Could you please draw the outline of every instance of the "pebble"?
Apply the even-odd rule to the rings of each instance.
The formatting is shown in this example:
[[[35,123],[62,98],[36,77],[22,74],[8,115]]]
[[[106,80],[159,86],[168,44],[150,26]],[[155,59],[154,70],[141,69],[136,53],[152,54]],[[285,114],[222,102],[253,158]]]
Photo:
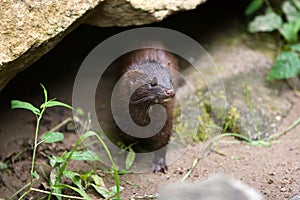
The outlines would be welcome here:
[[[281,119],[281,115],[280,117],[279,115],[274,118],[278,121],[282,120]]]
[[[288,190],[284,187],[283,186],[280,190],[280,192],[286,192]]]

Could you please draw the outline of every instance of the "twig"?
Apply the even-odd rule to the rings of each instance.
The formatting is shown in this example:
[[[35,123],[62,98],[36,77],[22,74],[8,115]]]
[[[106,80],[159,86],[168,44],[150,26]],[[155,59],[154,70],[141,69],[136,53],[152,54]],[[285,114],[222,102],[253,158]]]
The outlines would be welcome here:
[[[190,175],[198,163],[200,159],[200,157],[199,157],[195,159],[191,167],[187,172],[186,174],[185,172],[185,174],[181,180],[181,182],[185,181]]]
[[[30,182],[28,183],[21,188],[15,193],[10,197],[9,198],[8,200],[10,200],[14,198],[14,197],[25,189],[30,186]]]
[[[270,141],[278,138],[284,135],[293,129],[298,125],[300,124],[300,116],[294,123],[285,130],[282,132],[280,132],[276,134],[273,134],[272,137],[271,135],[269,139]]]
[[[65,120],[58,124],[49,131],[49,132],[53,132],[59,129],[66,124],[71,121],[72,121],[72,117],[69,117],[65,119]]]
[[[53,191],[52,195],[59,196],[67,198],[76,199],[84,200],[85,198],[74,196],[66,195],[55,193]],[[50,194],[51,192],[38,189],[34,188],[30,188],[31,191],[34,191],[47,194]]]

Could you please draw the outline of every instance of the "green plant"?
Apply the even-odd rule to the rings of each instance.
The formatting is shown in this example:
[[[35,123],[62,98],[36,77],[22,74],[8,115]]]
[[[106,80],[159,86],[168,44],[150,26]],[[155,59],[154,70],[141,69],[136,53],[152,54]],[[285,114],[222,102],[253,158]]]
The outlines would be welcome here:
[[[269,81],[276,79],[285,79],[296,76],[300,74],[300,61],[299,57],[300,51],[300,44],[298,40],[298,34],[300,30],[300,0],[285,0],[281,5],[281,10],[282,16],[275,11],[268,0],[252,0],[246,9],[244,13],[248,16],[253,14],[259,10],[265,5],[265,10],[263,15],[259,15],[254,18],[248,25],[248,31],[251,33],[262,32],[266,32],[277,31],[281,35],[285,42],[284,46],[279,48],[282,48],[280,54],[276,58],[272,68],[269,73],[267,77]]]
[[[40,124],[40,122],[46,109],[50,107],[59,106],[64,106],[64,107],[72,109],[72,107],[64,103],[57,101],[53,99],[48,100],[48,96],[45,87],[41,84],[42,87],[44,92],[44,96],[45,100],[43,104],[41,104],[39,108],[38,108],[27,102],[16,100],[12,100],[11,105],[11,109],[15,109],[19,108],[28,110],[32,112],[36,117],[36,125],[34,141],[33,151],[30,174],[31,174],[29,187],[31,188],[33,184],[34,180],[34,178],[39,179],[39,174],[35,171],[34,167],[36,155],[37,146],[44,142],[47,143],[51,143],[60,141],[64,139],[64,135],[62,133],[56,132],[48,132],[42,135],[41,137],[42,141],[38,143],[38,139]],[[30,192],[30,188],[27,192],[28,193]]]
[[[117,199],[120,199],[120,193],[123,188],[121,188],[118,174],[118,170],[113,160],[108,148],[102,139],[97,133],[92,131],[88,131],[79,138],[71,151],[63,153],[62,156],[54,156],[50,158],[50,163],[53,168],[51,172],[50,181],[51,191],[49,194],[48,199],[50,199],[51,195],[56,195],[60,200],[61,193],[63,188],[67,188],[75,191],[87,200],[92,199],[86,194],[85,190],[91,186],[101,195],[106,199],[109,199],[113,197],[117,197]],[[68,170],[66,168],[70,160],[93,161],[97,161],[102,162],[101,158],[98,155],[91,151],[79,151],[77,150],[82,141],[89,137],[93,137],[94,135],[104,148],[110,160],[112,165],[111,169],[115,180],[116,186],[107,189],[101,176],[98,175],[92,171],[87,172],[83,174],[78,174],[80,173],[74,171]],[[76,187],[61,183],[62,176],[70,179],[75,186]]]
[[[41,135],[41,141],[38,143],[38,138],[41,120],[46,109],[55,106],[62,106],[70,109],[74,109],[72,107],[62,102],[52,99],[48,100],[48,96],[47,91],[43,85],[41,85],[43,89],[45,101],[38,108],[30,103],[17,100],[12,100],[11,105],[12,110],[17,108],[29,110],[36,116],[36,125],[32,158],[30,174],[30,182],[10,197],[11,200],[13,198],[18,194],[28,188],[19,199],[22,199],[33,191],[48,194],[48,199],[50,199],[52,195],[56,196],[58,200],[62,199],[62,197],[73,199],[92,199],[86,194],[85,190],[91,186],[101,195],[106,199],[115,197],[120,200],[120,193],[122,189],[120,185],[118,170],[106,145],[100,136],[96,132],[88,131],[79,138],[71,151],[65,152],[60,156],[54,156],[50,157],[50,164],[53,168],[49,179],[50,191],[46,191],[34,188],[34,183],[39,179],[39,175],[35,169],[35,160],[38,146],[43,143],[51,143],[61,141],[65,138],[61,132],[49,131]],[[109,189],[106,188],[103,179],[93,171],[89,171],[85,173],[81,174],[75,171],[68,170],[67,166],[70,160],[93,161],[103,162],[98,155],[91,151],[86,151],[78,150],[79,145],[87,138],[95,136],[99,142],[100,142],[107,154],[112,164],[111,171],[114,175],[116,185]],[[81,195],[83,198],[74,196],[64,195],[61,193],[63,188],[71,189]],[[70,179],[75,186],[65,184],[61,181],[63,176]],[[71,120],[70,117],[51,130],[57,129]],[[46,173],[41,170],[44,177]]]

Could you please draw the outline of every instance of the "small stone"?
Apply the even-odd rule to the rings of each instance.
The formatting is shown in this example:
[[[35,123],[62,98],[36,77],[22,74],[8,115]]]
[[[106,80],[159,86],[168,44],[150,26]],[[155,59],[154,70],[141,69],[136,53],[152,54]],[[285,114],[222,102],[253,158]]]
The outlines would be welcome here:
[[[275,172],[269,172],[270,177],[271,176],[275,176]]]
[[[280,190],[280,192],[286,192],[288,190],[284,187],[283,186]]]
[[[279,115],[274,118],[278,121],[282,120],[281,119],[281,115],[280,117]]]

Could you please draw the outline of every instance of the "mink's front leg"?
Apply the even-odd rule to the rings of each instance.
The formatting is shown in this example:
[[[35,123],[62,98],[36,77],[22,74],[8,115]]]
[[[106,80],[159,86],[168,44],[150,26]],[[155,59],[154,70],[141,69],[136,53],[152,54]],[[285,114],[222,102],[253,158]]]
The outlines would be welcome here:
[[[153,161],[153,165],[151,166],[151,170],[155,173],[161,172],[166,173],[167,169],[168,170],[166,162],[166,147],[165,147],[161,149],[156,151],[154,157]]]

